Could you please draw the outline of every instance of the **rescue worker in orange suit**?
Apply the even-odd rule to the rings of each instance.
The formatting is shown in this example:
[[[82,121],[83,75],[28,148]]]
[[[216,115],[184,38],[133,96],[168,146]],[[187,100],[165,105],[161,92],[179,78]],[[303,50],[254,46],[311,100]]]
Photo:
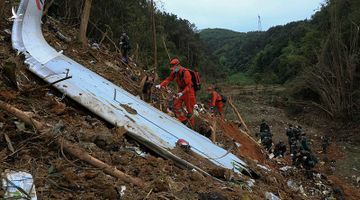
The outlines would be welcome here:
[[[180,122],[191,127],[194,127],[194,123],[193,112],[194,106],[196,103],[195,91],[193,85],[192,78],[190,72],[185,68],[180,65],[179,59],[175,58],[170,61],[171,72],[169,76],[160,84],[155,86],[158,89],[163,88],[167,86],[171,82],[175,79],[178,86],[178,92],[174,100],[173,107],[173,111]],[[183,103],[185,104],[186,110],[186,115],[183,111]]]
[[[215,111],[215,107],[217,112],[222,118],[223,116],[223,106],[224,106],[221,95],[215,91],[215,89],[211,86],[210,85],[207,89],[207,92],[210,96],[210,101],[209,103],[210,111],[213,112]]]

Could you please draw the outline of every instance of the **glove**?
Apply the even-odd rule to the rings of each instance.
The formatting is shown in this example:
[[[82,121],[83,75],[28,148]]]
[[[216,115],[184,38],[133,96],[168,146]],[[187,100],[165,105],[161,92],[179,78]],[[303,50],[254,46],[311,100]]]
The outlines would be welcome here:
[[[161,89],[161,85],[159,84],[160,85],[156,85],[155,88],[160,89]]]
[[[180,91],[177,95],[178,99],[179,98],[184,95],[183,94],[182,91],[181,93]]]

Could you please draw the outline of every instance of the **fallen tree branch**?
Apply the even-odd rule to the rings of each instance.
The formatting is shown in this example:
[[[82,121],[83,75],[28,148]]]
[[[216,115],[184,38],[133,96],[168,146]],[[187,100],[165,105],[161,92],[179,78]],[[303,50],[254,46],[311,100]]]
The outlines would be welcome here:
[[[236,107],[232,102],[232,100],[230,96],[228,103],[229,101],[230,106],[232,107],[233,111],[237,116],[242,125],[244,126],[246,131],[249,132],[249,130],[247,126],[239,112]]]
[[[79,159],[99,168],[108,174],[126,182],[142,187],[146,185],[141,179],[130,176],[112,166],[109,165],[88,154],[86,151],[64,139],[58,138],[54,140],[58,146],[62,145],[65,151],[70,154]],[[4,110],[12,114],[22,121],[29,125],[33,126],[42,135],[49,137],[53,137],[53,135],[44,129],[48,128],[42,123],[34,119],[26,113],[0,100],[0,109]]]
[[[237,116],[243,126],[245,127],[246,131],[245,131],[241,129],[239,130],[255,143],[259,146],[261,145],[253,139],[254,138],[249,135],[250,131],[244,121],[242,117],[239,112],[235,106],[232,102],[231,96],[228,101],[233,110],[233,111]]]

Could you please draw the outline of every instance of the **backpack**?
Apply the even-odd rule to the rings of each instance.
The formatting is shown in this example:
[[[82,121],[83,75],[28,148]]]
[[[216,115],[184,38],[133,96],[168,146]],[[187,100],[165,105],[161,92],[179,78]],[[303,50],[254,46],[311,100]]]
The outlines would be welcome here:
[[[227,101],[227,97],[224,95],[220,94],[220,95],[222,99],[221,101],[224,103],[228,102]]]
[[[183,80],[184,71],[186,70],[190,72],[193,85],[195,92],[200,90],[201,88],[201,84],[200,79],[199,72],[195,70],[195,71],[185,68],[185,70],[183,71],[181,75],[181,76]]]

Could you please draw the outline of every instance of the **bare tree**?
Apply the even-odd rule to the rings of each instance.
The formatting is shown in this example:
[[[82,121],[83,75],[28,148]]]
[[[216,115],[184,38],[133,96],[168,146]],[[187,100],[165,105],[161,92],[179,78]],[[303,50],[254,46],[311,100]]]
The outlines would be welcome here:
[[[358,47],[359,35],[359,26],[355,25],[353,29],[349,44],[345,42],[335,20],[333,20],[332,28],[326,41],[318,57],[318,63],[306,71],[307,83],[319,96],[321,101],[318,106],[329,114],[332,118],[352,118],[356,111],[356,100],[353,96],[359,92],[359,88],[355,86],[356,84],[356,68],[359,64],[359,56],[360,52]]]
[[[91,8],[92,0],[85,0],[85,4],[83,8],[81,19],[81,21],[79,33],[79,39],[80,41],[83,45],[83,47],[86,47],[88,43],[86,34],[87,32],[87,28],[89,20]]]
[[[153,37],[154,53],[154,67],[156,68],[158,67],[157,58],[157,39],[156,32],[155,15],[155,8],[153,0],[151,0],[151,13],[152,25]]]

